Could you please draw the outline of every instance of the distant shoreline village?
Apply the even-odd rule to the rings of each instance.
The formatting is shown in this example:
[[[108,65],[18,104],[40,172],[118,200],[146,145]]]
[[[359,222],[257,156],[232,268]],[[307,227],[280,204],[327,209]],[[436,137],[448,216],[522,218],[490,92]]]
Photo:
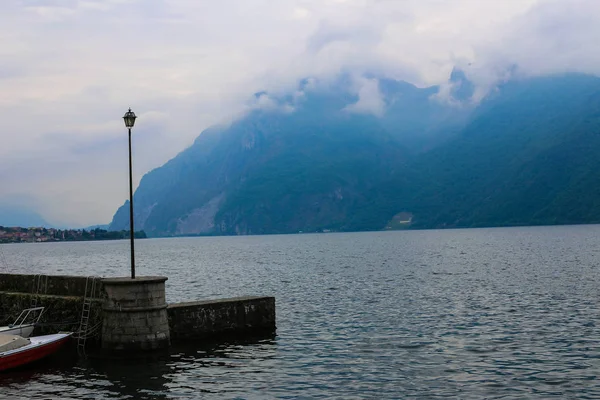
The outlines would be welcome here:
[[[51,242],[74,241],[114,240],[129,239],[129,230],[115,231],[108,231],[100,228],[90,230],[82,229],[61,229],[38,227],[22,228],[24,227],[6,227],[0,226],[0,243],[34,243]],[[138,230],[135,234],[135,238],[146,238],[145,232]]]

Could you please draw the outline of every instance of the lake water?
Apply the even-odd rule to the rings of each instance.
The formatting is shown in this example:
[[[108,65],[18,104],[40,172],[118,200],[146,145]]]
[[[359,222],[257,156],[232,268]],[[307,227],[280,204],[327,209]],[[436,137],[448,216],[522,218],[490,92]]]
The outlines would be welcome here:
[[[277,302],[277,336],[240,343],[223,343],[171,348],[170,353],[144,360],[53,360],[28,371],[0,374],[0,398],[120,399],[231,398],[259,399],[268,398],[428,398],[497,399],[600,398],[600,273],[600,226],[547,227],[236,237],[154,239],[136,241],[137,275],[167,275],[167,300],[171,302],[245,295],[274,295]],[[5,272],[115,276],[129,274],[128,241],[0,245],[0,270]]]

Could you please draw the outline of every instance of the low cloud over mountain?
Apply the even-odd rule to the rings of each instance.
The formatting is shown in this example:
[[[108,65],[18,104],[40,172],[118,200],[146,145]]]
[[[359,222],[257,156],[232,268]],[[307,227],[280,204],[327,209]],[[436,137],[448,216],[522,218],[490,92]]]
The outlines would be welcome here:
[[[149,235],[252,234],[330,231],[370,230],[410,226],[428,228],[600,222],[600,213],[595,206],[600,196],[595,172],[599,167],[595,154],[600,148],[600,78],[578,74],[533,78],[514,77],[500,85],[482,101],[473,102],[473,86],[464,73],[455,68],[446,85],[420,88],[405,82],[343,73],[334,80],[305,79],[288,94],[273,95],[263,91],[258,98],[269,98],[269,108],[253,108],[231,124],[208,129],[197,138],[193,145],[165,164],[144,176],[134,197],[136,229],[144,229]],[[110,229],[126,229],[129,219],[127,202],[115,214]],[[442,86],[449,86],[451,101],[438,101]],[[374,94],[377,101],[361,109],[355,108]],[[408,220],[411,224],[395,226],[395,222]]]
[[[381,94],[383,79],[408,82],[422,88],[440,85],[437,100],[448,102],[472,92],[471,101],[477,105],[510,78],[521,79],[570,72],[600,74],[599,29],[600,2],[594,0],[454,1],[420,0],[394,1],[360,0],[314,0],[265,2],[238,0],[205,4],[190,0],[167,1],[53,0],[26,2],[10,0],[0,5],[0,142],[0,199],[16,195],[31,195],[39,199],[43,216],[69,224],[89,224],[108,219],[127,192],[127,138],[120,118],[130,105],[140,117],[134,132],[134,173],[136,184],[144,173],[165,163],[189,145],[206,127],[247,116],[251,94],[265,90],[273,97],[294,91],[298,81],[306,76],[334,82],[342,71],[365,78],[355,92],[361,94],[346,112],[383,118],[390,104],[382,102],[371,74],[378,77]],[[472,89],[447,81],[455,66],[462,70]]]

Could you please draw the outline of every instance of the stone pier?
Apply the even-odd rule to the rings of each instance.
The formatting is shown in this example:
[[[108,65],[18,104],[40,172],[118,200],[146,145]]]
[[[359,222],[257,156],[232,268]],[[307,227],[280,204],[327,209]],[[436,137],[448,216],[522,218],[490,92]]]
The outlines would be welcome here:
[[[276,331],[275,308],[275,297],[245,297],[187,302],[167,305],[165,301],[165,277],[144,277],[133,280],[129,278],[96,278],[96,291],[92,296],[89,326],[91,338],[85,343],[91,347],[100,347],[107,350],[148,350],[166,347],[170,341],[189,340],[209,340],[242,339],[264,335],[272,336]],[[0,326],[12,323],[21,310],[36,305],[45,307],[40,323],[34,330],[34,335],[49,334],[61,331],[78,331],[82,312],[83,302],[90,279],[85,277],[11,274],[0,273]]]

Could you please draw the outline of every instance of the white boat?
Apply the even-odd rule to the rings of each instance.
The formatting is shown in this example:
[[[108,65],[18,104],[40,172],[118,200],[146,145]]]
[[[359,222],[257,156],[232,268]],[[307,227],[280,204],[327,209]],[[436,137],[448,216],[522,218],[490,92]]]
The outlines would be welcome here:
[[[25,338],[15,335],[0,334],[0,371],[16,368],[33,362],[57,352],[68,340],[72,334],[71,332]]]
[[[31,335],[43,312],[44,307],[36,307],[23,310],[16,319],[14,323],[6,326],[0,326],[0,334],[17,335],[27,339]]]

